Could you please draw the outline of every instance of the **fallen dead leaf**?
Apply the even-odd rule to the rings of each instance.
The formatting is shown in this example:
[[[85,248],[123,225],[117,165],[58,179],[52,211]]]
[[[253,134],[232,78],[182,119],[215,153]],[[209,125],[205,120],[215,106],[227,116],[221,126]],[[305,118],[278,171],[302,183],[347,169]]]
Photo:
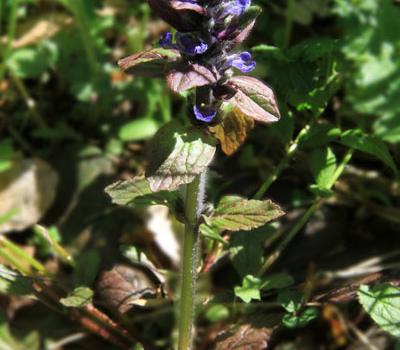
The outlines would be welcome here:
[[[58,175],[45,161],[38,159],[24,159],[22,160],[16,160],[13,165],[9,170],[0,173],[0,213],[4,214],[12,212],[16,213],[7,221],[0,226],[0,233],[15,231],[21,231],[37,223],[43,216],[54,200],[56,193],[56,189],[58,182]]]

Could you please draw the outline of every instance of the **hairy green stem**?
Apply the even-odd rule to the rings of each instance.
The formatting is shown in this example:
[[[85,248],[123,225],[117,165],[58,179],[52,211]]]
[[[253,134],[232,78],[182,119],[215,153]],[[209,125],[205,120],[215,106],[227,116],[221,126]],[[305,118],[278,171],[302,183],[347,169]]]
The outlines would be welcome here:
[[[196,177],[194,181],[186,186],[185,214],[186,220],[183,247],[181,284],[178,323],[179,333],[178,350],[187,350],[191,349],[192,343],[192,333],[195,308],[195,292],[197,275],[198,255],[198,220],[202,205],[202,200],[205,184],[205,173]]]

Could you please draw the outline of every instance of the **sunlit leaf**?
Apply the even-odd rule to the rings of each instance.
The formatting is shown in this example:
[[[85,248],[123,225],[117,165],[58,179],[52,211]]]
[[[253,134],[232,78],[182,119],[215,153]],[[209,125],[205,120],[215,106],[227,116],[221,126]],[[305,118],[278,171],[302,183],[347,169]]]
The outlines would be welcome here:
[[[252,300],[261,300],[261,296],[260,291],[262,283],[261,279],[258,278],[251,275],[246,275],[248,276],[245,276],[242,282],[242,286],[238,286],[234,288],[235,295],[246,303],[252,302],[250,301]]]
[[[79,287],[75,289],[66,297],[60,299],[60,303],[67,307],[71,307],[80,308],[88,304],[92,301],[93,294],[94,294],[92,290],[90,288],[84,287]]]
[[[269,200],[249,200],[236,196],[227,196],[222,198],[212,216],[208,217],[205,217],[208,224],[215,226],[222,230],[236,231],[245,230],[250,230],[261,226],[269,222],[278,218],[284,214],[281,208],[276,204]]]
[[[371,155],[379,159],[385,164],[395,173],[397,173],[397,167],[393,160],[385,143],[379,138],[375,136],[365,134],[361,130],[357,129],[350,129],[343,133],[340,142],[347,146],[366,153]]]
[[[217,76],[207,68],[205,66],[198,64],[180,64],[169,70],[166,76],[168,86],[173,92],[180,93],[193,88],[211,84],[217,82]]]
[[[312,152],[310,159],[310,167],[314,177],[316,184],[320,189],[325,190],[329,190],[332,186],[335,179],[335,174],[337,166],[336,163],[336,156],[329,147],[325,147],[327,148],[317,149]]]
[[[150,188],[153,192],[164,190],[174,191],[181,185],[189,183],[193,181],[197,175],[201,174],[207,167],[213,159],[216,149],[214,140],[202,130],[194,127],[186,128],[176,123],[170,123],[159,130],[152,142],[150,156],[150,163],[146,171],[146,176],[150,184]]]
[[[221,148],[226,155],[231,155],[237,151],[241,145],[245,142],[248,133],[254,126],[254,120],[247,117],[237,109],[228,113],[225,117],[222,123],[219,124],[210,128],[210,130],[219,141],[221,146]]]
[[[358,291],[358,298],[364,309],[381,328],[387,332],[398,338],[400,337],[400,288],[387,284],[379,284],[371,288],[366,285],[361,286]]]
[[[280,113],[278,108],[276,99],[272,90],[258,79],[247,76],[238,76],[231,78],[227,84],[234,88],[237,92],[229,101],[242,112],[246,116],[260,122],[267,123],[278,121],[280,117]]]
[[[283,317],[282,322],[287,328],[297,328],[306,326],[308,323],[315,319],[319,316],[319,311],[317,308],[313,307],[308,307],[298,314],[292,314],[288,313]]]

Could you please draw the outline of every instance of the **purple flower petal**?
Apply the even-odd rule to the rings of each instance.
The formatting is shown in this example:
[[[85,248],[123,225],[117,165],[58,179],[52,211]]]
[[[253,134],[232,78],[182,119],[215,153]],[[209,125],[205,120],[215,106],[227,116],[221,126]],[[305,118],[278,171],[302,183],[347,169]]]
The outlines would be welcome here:
[[[217,111],[213,109],[209,108],[204,111],[200,110],[196,105],[193,108],[194,114],[197,120],[209,123],[210,122],[213,120],[217,113]]]
[[[233,0],[235,1],[230,1],[226,4],[224,12],[225,15],[229,14],[238,16],[243,14],[251,4],[251,0]]]
[[[161,38],[159,42],[162,48],[166,49],[170,49],[175,48],[175,46],[172,41],[173,37],[171,32],[166,32]]]
[[[186,33],[181,33],[179,32],[176,34],[177,44],[181,52],[192,56],[202,54],[208,49],[208,45],[203,41],[199,38],[192,34]]]
[[[235,54],[228,57],[224,65],[224,68],[227,69],[231,67],[234,67],[238,69],[244,73],[248,73],[252,71],[255,67],[257,63],[253,60],[251,60],[252,57],[250,53],[246,51],[243,52],[239,54]]]

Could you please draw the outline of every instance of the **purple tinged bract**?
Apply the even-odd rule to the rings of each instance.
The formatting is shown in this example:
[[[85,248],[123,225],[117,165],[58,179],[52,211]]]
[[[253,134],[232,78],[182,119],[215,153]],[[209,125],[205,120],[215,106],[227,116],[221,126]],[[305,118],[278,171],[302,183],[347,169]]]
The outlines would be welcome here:
[[[239,80],[239,84],[232,84],[232,67],[244,73],[248,73],[255,69],[256,63],[250,52],[245,51],[232,54],[232,50],[246,39],[254,25],[256,18],[261,11],[257,6],[251,7],[251,0],[148,0],[150,5],[157,13],[177,30],[174,34],[167,32],[160,38],[160,44],[163,49],[174,50],[180,57],[171,64],[167,64],[163,66],[168,85],[173,91],[179,93],[189,90],[196,89],[191,96],[193,118],[204,123],[214,122],[220,108],[223,103],[227,101],[232,104],[244,103],[245,94],[239,85],[248,81]],[[246,103],[254,107],[248,98]]]

